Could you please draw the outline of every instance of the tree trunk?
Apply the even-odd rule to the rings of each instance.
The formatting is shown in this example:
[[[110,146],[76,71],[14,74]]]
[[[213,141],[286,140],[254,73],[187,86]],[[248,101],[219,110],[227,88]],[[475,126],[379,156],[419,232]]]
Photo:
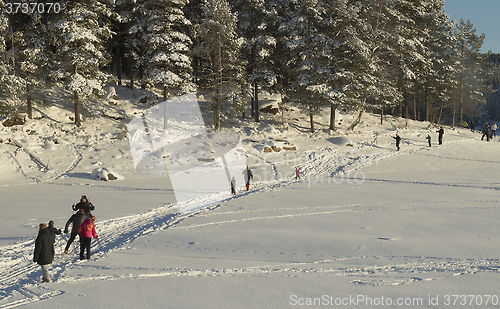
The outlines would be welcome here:
[[[310,112],[310,120],[311,132],[314,133],[315,133],[314,124],[313,118],[313,114],[314,113]]]
[[[254,101],[255,107],[255,121],[258,122],[259,122],[259,108],[258,91],[258,85],[256,81],[254,85],[255,89],[255,103]]]
[[[32,97],[30,92],[29,83],[26,88],[27,96],[27,105],[28,117],[29,119],[33,119],[33,114],[32,101]]]
[[[331,106],[331,110],[330,125],[330,130],[336,130],[335,123],[336,117],[335,113],[338,106],[337,104],[333,104],[332,102]]]
[[[76,126],[81,127],[80,107],[79,99],[77,91],[74,91],[74,106],[75,122]]]

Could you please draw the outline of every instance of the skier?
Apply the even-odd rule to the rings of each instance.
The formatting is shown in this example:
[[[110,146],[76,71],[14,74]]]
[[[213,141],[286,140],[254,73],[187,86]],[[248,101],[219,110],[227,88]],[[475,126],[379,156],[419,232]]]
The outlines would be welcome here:
[[[494,123],[491,128],[492,133],[491,136],[492,137],[496,137],[496,130],[498,127],[496,123]]]
[[[487,137],[487,141],[488,143],[490,138],[489,131],[489,127],[488,123],[485,123],[483,127],[483,132],[482,130],[483,136],[482,134],[481,142],[484,138],[485,135]]]
[[[443,139],[444,131],[443,127],[439,127],[441,128],[437,131],[435,131],[439,134],[438,137],[438,144],[441,145],[442,145]]]
[[[61,229],[58,229],[54,227],[54,221],[50,220],[52,221],[49,221],[48,229],[50,233],[52,238],[52,242],[53,244],[55,243],[56,235],[61,235]]]
[[[425,138],[428,140],[428,144],[430,148],[431,146],[431,137],[429,133],[428,136]]]
[[[295,169],[295,180],[300,180],[300,172],[297,166]]]
[[[48,270],[48,264],[52,263],[55,253],[51,236],[50,232],[47,228],[46,224],[42,223],[39,226],[39,231],[36,239],[33,260],[34,262],[40,264],[43,274],[41,283],[50,282],[50,274]]]
[[[231,181],[231,193],[234,195],[236,195],[236,179],[234,176]]]
[[[84,260],[84,253],[85,249],[87,252],[87,259],[90,259],[91,253],[90,249],[92,237],[93,237],[98,240],[98,236],[96,233],[94,221],[95,221],[95,216],[92,215],[91,217],[86,219],[81,225],[79,228],[80,242],[80,260]]]
[[[68,232],[68,228],[70,223],[72,223],[72,228],[71,235],[65,248],[65,249],[64,253],[67,254],[70,246],[78,234],[78,231],[80,226],[88,217],[85,213],[83,209],[80,209],[80,210],[69,218],[65,226],[64,233],[67,234]]]
[[[94,205],[90,202],[86,196],[87,195],[82,195],[80,202],[77,203],[72,205],[72,209],[75,211],[82,209],[83,209],[86,215],[89,216],[91,215],[91,211],[95,210],[95,209]]]
[[[401,139],[399,135],[397,134],[396,133],[396,137],[392,137],[396,140],[396,146],[398,152],[400,149],[400,143]]]
[[[246,184],[246,188],[248,192],[249,191],[250,181],[251,178],[253,181],[253,174],[249,166],[247,166],[247,168],[243,171],[244,179]]]

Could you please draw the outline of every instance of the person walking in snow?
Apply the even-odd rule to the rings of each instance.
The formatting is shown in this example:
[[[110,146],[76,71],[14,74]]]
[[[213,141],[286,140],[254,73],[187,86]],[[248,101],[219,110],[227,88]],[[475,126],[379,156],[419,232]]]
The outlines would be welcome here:
[[[91,255],[91,253],[90,249],[92,237],[93,237],[98,240],[98,236],[96,233],[95,226],[94,221],[95,223],[95,216],[92,215],[91,217],[86,219],[81,225],[79,228],[80,242],[80,260],[84,260],[84,252],[86,249],[87,253],[87,259],[90,259]]]
[[[39,226],[39,231],[36,239],[34,253],[33,258],[33,262],[38,263],[41,267],[43,276],[41,283],[50,282],[50,274],[48,270],[48,265],[52,263],[55,253],[53,245],[52,238],[50,232],[47,228],[46,224],[42,223]]]
[[[47,228],[49,231],[51,235],[53,245],[55,243],[56,235],[61,235],[61,229],[58,229],[54,227],[54,221],[51,220],[50,222],[49,220],[49,224]]]
[[[253,181],[253,174],[249,166],[247,166],[247,168],[243,171],[244,179],[246,184],[246,188],[248,192],[249,191],[250,181],[251,178]]]
[[[481,140],[482,141],[486,135],[487,141],[488,143],[490,138],[489,131],[489,127],[488,123],[485,123],[483,127],[483,131],[482,132],[483,134]]]
[[[234,195],[236,195],[236,179],[234,176],[231,181],[231,193]]]
[[[297,166],[295,169],[295,180],[300,180],[300,171]]]
[[[428,136],[425,138],[428,140],[428,144],[430,148],[431,146],[431,137],[429,133]]]
[[[71,245],[78,234],[79,228],[80,226],[88,217],[85,213],[83,209],[80,209],[80,210],[69,218],[65,226],[64,233],[67,234],[69,225],[70,224],[72,223],[72,229],[70,237],[65,248],[64,254],[68,254],[69,246]]]
[[[473,120],[472,119],[470,127],[472,132],[476,131],[475,130],[475,121]]]
[[[438,144],[441,145],[442,145],[443,139],[444,131],[443,127],[439,127],[441,128],[437,131],[436,131],[438,134]]]
[[[396,140],[396,145],[397,151],[400,151],[400,143],[401,139],[399,135],[397,134],[396,133],[396,137],[392,137]]]
[[[87,195],[82,195],[80,202],[77,203],[72,205],[72,209],[75,211],[82,209],[83,209],[86,215],[89,216],[91,215],[91,211],[95,210],[95,209],[94,205],[90,202],[86,196]]]
[[[491,128],[491,133],[492,131],[491,137],[496,137],[496,129],[498,129],[498,127],[496,123],[494,123]]]

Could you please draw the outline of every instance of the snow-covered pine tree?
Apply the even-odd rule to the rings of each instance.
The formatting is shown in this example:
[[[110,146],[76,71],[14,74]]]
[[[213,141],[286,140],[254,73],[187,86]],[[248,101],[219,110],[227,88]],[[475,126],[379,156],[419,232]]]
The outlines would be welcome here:
[[[454,78],[455,74],[453,65],[455,61],[454,52],[454,39],[453,32],[454,22],[448,21],[448,16],[444,11],[444,0],[438,0],[434,1],[428,1],[425,8],[425,13],[428,18],[426,24],[428,36],[424,43],[426,52],[425,57],[430,60],[430,66],[423,74],[420,80],[420,87],[419,100],[423,102],[424,117],[420,117],[427,121],[431,121],[431,118],[436,120],[442,117],[441,113],[436,114],[449,104],[451,100],[453,91],[456,87]]]
[[[107,81],[109,76],[100,69],[109,62],[109,56],[104,47],[106,42],[112,34],[106,20],[111,13],[106,5],[99,1],[87,0],[80,1],[66,1],[62,6],[59,20],[53,24],[55,43],[58,58],[61,62],[59,76],[65,80],[66,87],[70,92],[74,103],[75,121],[76,126],[81,126],[80,107],[80,100],[84,98],[91,99],[104,94],[103,87]]]
[[[276,28],[274,27],[276,18],[276,12],[273,8],[273,1],[255,0],[232,0],[231,3],[233,10],[238,13],[238,34],[245,39],[242,51],[242,56],[248,65],[247,69],[249,82],[252,87],[252,116],[254,116],[256,122],[259,122],[259,102],[258,97],[259,89],[270,91],[277,81],[277,76],[273,69],[273,51],[276,46]]]
[[[141,23],[142,37],[145,43],[145,57],[144,62],[146,75],[154,84],[162,87],[164,100],[169,99],[173,95],[178,95],[197,91],[192,73],[191,58],[190,53],[192,42],[189,36],[189,32],[188,27],[192,24],[184,15],[183,9],[188,0],[148,0],[139,2],[138,9],[144,15],[139,22]]]
[[[16,116],[19,112],[19,107],[21,102],[20,97],[25,87],[25,81],[16,74],[15,69],[16,64],[15,57],[15,44],[17,33],[13,30],[12,23],[14,19],[11,14],[2,13],[0,16],[0,94],[0,115],[7,117],[11,117]],[[5,7],[5,3],[1,0],[0,1],[0,7]]]
[[[240,57],[240,53],[242,42],[236,33],[237,27],[235,14],[231,10],[227,0],[205,0],[201,3],[203,15],[197,34],[197,40],[200,44],[194,49],[195,54],[203,60],[202,63],[207,65],[203,68],[209,72],[211,77],[207,82],[213,91],[212,102],[212,107],[214,114],[214,129],[218,130],[221,124],[222,92],[224,83],[231,87],[239,83],[239,80],[243,78],[243,66]]]
[[[471,22],[462,20],[456,26],[455,30],[457,61],[456,67],[457,77],[457,102],[456,107],[453,112],[453,125],[455,121],[456,108],[458,112],[458,123],[462,124],[462,114],[465,104],[469,104],[474,103],[480,105],[484,105],[486,101],[484,94],[486,90],[485,75],[481,68],[484,62],[485,56],[481,54],[480,50],[484,41],[485,34],[478,35],[476,30]]]
[[[302,109],[306,111],[309,115],[311,128],[311,132],[315,133],[314,124],[314,116],[320,112],[322,106],[326,105],[327,101],[315,88],[319,84],[320,58],[326,38],[322,32],[324,8],[319,0],[305,0],[301,2],[289,21],[285,22],[280,25],[280,30],[287,46],[290,50],[292,57],[290,64],[295,71],[296,76],[291,94],[292,100],[299,103]]]
[[[28,118],[33,118],[33,99],[36,92],[51,84],[52,78],[52,54],[48,46],[47,37],[47,21],[52,17],[35,11],[31,14],[18,13],[16,17],[17,26],[15,27],[18,31],[15,52],[18,76],[23,79],[26,86],[25,89],[27,105]]]
[[[360,111],[364,110],[367,95],[364,87],[369,84],[369,64],[370,56],[369,44],[362,35],[366,29],[365,22],[360,18],[361,4],[346,0],[325,0],[324,4],[323,23],[322,27],[323,39],[319,41],[322,47],[318,56],[319,67],[316,86],[308,86],[310,90],[325,98],[330,106],[331,113],[330,120],[330,129],[335,130],[335,111],[340,106],[343,110]]]
[[[389,43],[393,41],[393,33],[396,26],[396,21],[388,0],[372,1],[362,1],[363,7],[361,14],[361,18],[366,21],[364,24],[366,30],[362,32],[363,40],[369,43],[368,65],[369,71],[366,77],[365,86],[365,90],[373,107],[380,109],[381,113],[381,124],[383,120],[384,111],[393,107],[403,100],[398,84],[398,67],[394,57],[395,50],[393,44]]]

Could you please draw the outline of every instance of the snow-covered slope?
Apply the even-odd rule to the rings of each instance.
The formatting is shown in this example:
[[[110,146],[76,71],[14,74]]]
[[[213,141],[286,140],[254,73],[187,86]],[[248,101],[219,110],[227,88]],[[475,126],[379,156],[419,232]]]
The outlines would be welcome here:
[[[249,191],[244,189],[242,176],[237,178],[238,194],[231,197],[229,190],[187,200],[178,205],[170,179],[150,177],[136,173],[126,131],[127,124],[146,107],[139,100],[146,92],[116,87],[118,96],[114,105],[92,102],[88,105],[94,116],[85,119],[83,128],[75,129],[71,123],[69,109],[63,104],[38,111],[45,117],[20,127],[0,127],[0,153],[2,210],[0,240],[0,308],[94,307],[99,308],[283,308],[312,305],[348,308],[392,306],[414,308],[444,308],[459,304],[464,294],[467,306],[498,307],[499,262],[498,153],[500,145],[497,139],[481,143],[479,133],[445,127],[444,145],[428,147],[425,137],[430,133],[436,145],[436,128],[427,123],[399,120],[388,115],[381,126],[379,116],[366,114],[354,132],[346,131],[354,115],[339,114],[339,129],[333,133],[327,130],[329,110],[317,122],[317,133],[308,133],[308,119],[291,107],[285,115],[290,129],[281,132],[281,116],[264,115],[261,123],[229,117],[224,126],[239,134],[254,178]],[[57,239],[55,259],[50,268],[53,282],[40,285],[41,269],[31,261],[38,224],[52,220],[62,228],[72,213],[70,207],[85,193],[94,205],[99,242],[93,241],[91,261],[78,261],[76,240],[69,255],[61,254],[69,234]],[[122,177],[112,181],[96,180],[91,173],[96,170],[108,169]],[[400,152],[395,151],[393,136],[397,133],[403,138]],[[301,170],[301,180],[294,179],[295,166]],[[265,153],[265,146],[279,150]],[[205,102],[200,101],[201,111],[206,109]],[[190,211],[179,213],[179,206]]]

